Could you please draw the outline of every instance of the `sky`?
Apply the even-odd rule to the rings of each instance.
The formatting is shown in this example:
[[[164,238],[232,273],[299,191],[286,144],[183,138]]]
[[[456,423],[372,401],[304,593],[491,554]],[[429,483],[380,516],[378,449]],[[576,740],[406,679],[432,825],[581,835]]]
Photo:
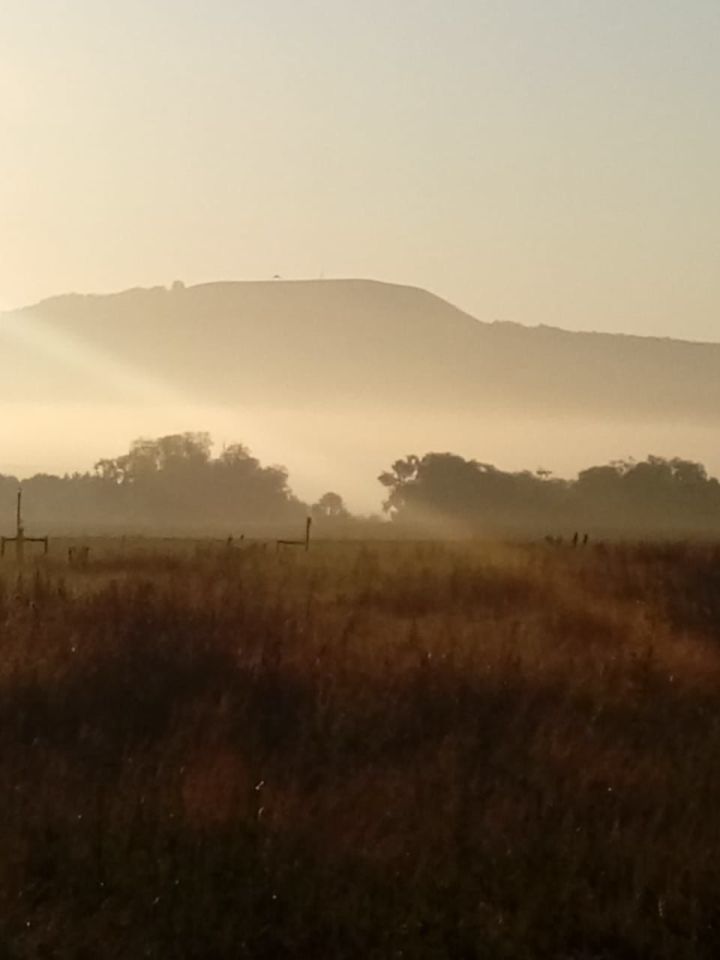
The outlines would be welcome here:
[[[720,3],[712,0],[279,0],[0,0],[0,308],[15,307],[66,291],[105,292],[136,286],[229,279],[367,277],[425,287],[483,319],[720,340],[720,189]]]

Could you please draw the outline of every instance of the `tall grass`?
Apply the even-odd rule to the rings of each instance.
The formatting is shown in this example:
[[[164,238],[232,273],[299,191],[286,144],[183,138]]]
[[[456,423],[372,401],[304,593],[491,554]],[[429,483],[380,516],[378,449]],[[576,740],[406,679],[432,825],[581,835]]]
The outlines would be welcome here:
[[[396,958],[709,958],[718,956],[720,869],[720,550],[707,546],[620,546],[602,550],[395,544],[324,545],[309,555],[267,553],[253,546],[150,556],[107,550],[86,569],[72,573],[50,566],[18,576],[7,566],[0,591],[0,958]]]

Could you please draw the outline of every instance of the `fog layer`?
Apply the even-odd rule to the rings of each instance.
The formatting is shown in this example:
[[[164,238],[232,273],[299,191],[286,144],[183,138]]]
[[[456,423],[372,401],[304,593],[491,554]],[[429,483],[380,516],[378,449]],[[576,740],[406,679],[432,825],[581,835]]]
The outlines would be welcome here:
[[[422,290],[362,281],[231,283],[132,291],[112,296],[65,296],[0,318],[0,342],[6,373],[0,384],[0,472],[20,474],[87,470],[100,458],[125,449],[134,438],[205,429],[220,443],[243,442],[264,462],[286,465],[296,494],[310,502],[328,488],[340,490],[353,510],[377,510],[382,497],[375,478],[400,453],[448,450],[510,470],[540,467],[568,477],[589,464],[651,454],[700,460],[713,472],[720,472],[720,345],[594,334],[481,322]]]
[[[629,457],[643,458],[650,453],[668,457],[679,455],[705,463],[712,474],[720,474],[720,429],[708,426],[689,427],[638,422],[613,422],[570,418],[563,420],[478,417],[466,422],[442,416],[389,415],[379,408],[362,413],[313,409],[297,410],[248,407],[239,412],[219,407],[166,407],[15,404],[5,406],[5,415],[0,421],[1,472],[27,477],[39,472],[68,473],[91,468],[102,457],[125,450],[132,439],[143,435],[152,437],[187,430],[209,430],[218,444],[242,441],[265,463],[280,463],[288,468],[293,489],[301,499],[313,503],[326,489],[337,489],[354,511],[370,512],[379,510],[383,494],[376,477],[401,453],[450,450],[510,470],[540,467],[569,478],[588,465]]]

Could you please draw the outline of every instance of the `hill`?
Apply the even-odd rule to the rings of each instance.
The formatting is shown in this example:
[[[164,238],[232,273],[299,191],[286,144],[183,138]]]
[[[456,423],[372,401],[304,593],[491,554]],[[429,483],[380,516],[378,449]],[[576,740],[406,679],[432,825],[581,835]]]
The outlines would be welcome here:
[[[42,439],[49,410],[69,410],[89,439],[87,458],[109,454],[140,433],[204,427],[251,443],[261,456],[287,463],[302,483],[323,487],[350,482],[360,468],[368,490],[391,455],[447,448],[483,459],[500,458],[509,467],[541,456],[556,469],[577,466],[561,454],[568,429],[576,431],[578,465],[610,456],[653,452],[711,457],[720,420],[720,345],[481,322],[424,290],[369,281],[349,281],[239,282],[131,290],[113,295],[66,295],[0,316],[0,346],[4,361],[0,405],[24,414],[31,427],[9,441],[0,429],[0,444],[44,467],[47,450],[57,450],[47,468],[58,469],[58,438],[53,429]],[[603,425],[602,444],[586,444],[584,424]],[[691,429],[704,431],[701,440],[679,449],[676,441]],[[667,449],[658,449],[658,435],[675,424]],[[538,421],[553,427],[538,450]],[[168,411],[199,411],[194,422]],[[349,457],[355,462],[345,476],[340,468]],[[88,466],[75,452],[73,467]],[[36,421],[29,409],[43,411]],[[76,438],[74,451],[85,449]]]
[[[538,413],[615,415],[717,421],[720,416],[720,345],[594,333],[576,333],[543,326],[530,328],[510,323],[483,323],[424,290],[374,282],[328,281],[214,283],[191,287],[139,289],[113,295],[66,295],[4,316],[2,354],[21,378],[0,384],[0,400],[17,400],[19,396],[88,400],[88,386],[110,395],[152,386],[161,394],[190,396],[203,403],[239,403],[371,405],[483,409],[500,405]]]

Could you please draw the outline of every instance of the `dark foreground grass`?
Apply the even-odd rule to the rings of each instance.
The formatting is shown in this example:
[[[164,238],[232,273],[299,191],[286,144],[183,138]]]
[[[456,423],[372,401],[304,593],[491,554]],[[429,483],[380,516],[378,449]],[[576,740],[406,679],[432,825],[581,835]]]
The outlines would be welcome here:
[[[720,551],[710,547],[619,547],[604,551],[377,545],[372,547],[325,545],[312,554],[276,556],[253,548],[151,559],[106,556],[72,578],[51,568],[17,577],[7,569],[0,596],[0,958],[508,958],[716,958],[720,952]]]

